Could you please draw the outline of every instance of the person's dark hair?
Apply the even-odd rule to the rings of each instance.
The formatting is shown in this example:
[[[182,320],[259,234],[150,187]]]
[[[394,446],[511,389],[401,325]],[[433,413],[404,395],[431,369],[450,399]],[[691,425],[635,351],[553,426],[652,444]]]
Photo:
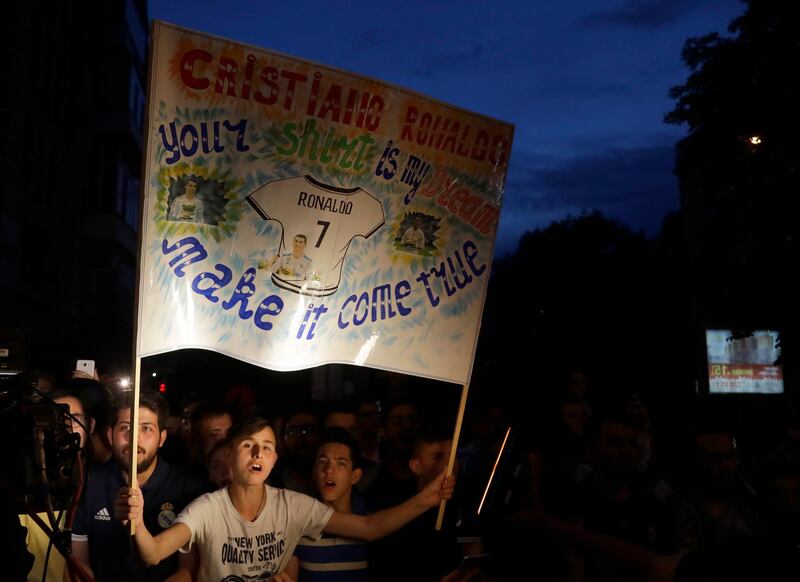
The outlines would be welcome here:
[[[207,419],[216,418],[226,415],[231,416],[228,407],[222,404],[215,402],[201,401],[193,410],[190,416],[191,425],[194,427],[202,421]]]
[[[304,234],[299,233],[295,235],[295,238],[302,238],[305,244],[306,243],[307,245],[307,238],[305,234]]]
[[[139,395],[139,408],[146,408],[157,415],[157,419],[159,431],[166,430],[169,416],[169,409],[167,401],[159,393],[152,390],[142,390]],[[113,423],[110,425],[114,427],[118,420],[119,411],[128,408],[132,408],[133,402],[133,392],[127,391],[120,394],[115,401],[114,412],[112,416]]]
[[[64,388],[75,393],[84,406],[84,414],[95,420],[95,431],[103,435],[115,419],[115,412],[113,408],[114,397],[112,392],[103,384],[92,379],[70,379]]]
[[[350,432],[340,427],[331,427],[324,430],[321,435],[321,441],[316,451],[317,455],[323,446],[330,443],[341,444],[349,448],[353,469],[363,468],[363,462],[357,442]]]
[[[258,400],[255,390],[247,384],[236,384],[229,387],[226,392],[223,401],[228,408],[231,414],[233,419],[237,422],[249,417],[261,416]]]
[[[71,397],[76,398],[80,403],[83,410],[84,419],[83,420],[82,427],[85,431],[87,436],[87,446],[92,448],[92,418],[87,403],[78,391],[71,388],[58,388],[48,395],[53,402],[57,399]],[[75,422],[79,421],[72,416],[73,428]]]
[[[318,431],[322,424],[319,413],[313,405],[306,404],[291,407],[283,416],[284,422],[282,427],[284,439],[286,435],[287,428],[290,424],[290,419],[296,415],[307,414],[313,417]]]
[[[427,428],[417,435],[412,446],[412,457],[416,458],[422,449],[423,446],[445,441],[452,440],[453,435],[452,431],[445,430],[444,428]]]
[[[362,404],[370,404],[374,405],[379,409],[381,408],[380,404],[379,399],[373,396],[363,396],[355,399],[353,403],[354,409],[358,410]]]
[[[203,396],[198,392],[192,392],[182,397],[179,403],[179,411],[182,412],[186,407],[196,403],[204,400]]]
[[[356,406],[352,402],[344,401],[337,401],[330,403],[326,406],[323,417],[323,422],[325,422],[331,414],[338,413],[356,414]]]
[[[420,413],[420,408],[416,401],[409,397],[404,396],[400,396],[381,402],[380,410],[381,412],[381,423],[384,424],[386,423],[392,410],[403,405],[408,405],[414,407],[418,414]]]
[[[629,415],[622,411],[602,411],[597,414],[589,417],[585,426],[584,433],[585,444],[592,445],[596,443],[604,424],[617,424],[629,427],[635,429],[636,427],[634,419]]]
[[[236,440],[249,437],[262,430],[268,427],[272,429],[272,424],[264,418],[255,417],[236,424],[229,429],[227,437],[229,444],[233,444]]]
[[[45,391],[43,386],[40,389],[39,384],[43,381],[51,386],[56,387],[53,389],[57,389],[58,383],[55,375],[49,372],[42,371],[36,370],[31,370],[30,374],[35,380],[37,390],[41,391]]]
[[[87,405],[84,401],[84,399],[78,390],[70,387],[66,387],[62,388],[57,388],[48,395],[50,399],[54,400],[58,398],[72,397],[77,399],[85,409]],[[88,415],[84,409],[84,414]]]
[[[690,428],[692,437],[723,434],[734,437],[734,435],[728,424],[716,417],[699,418]]]

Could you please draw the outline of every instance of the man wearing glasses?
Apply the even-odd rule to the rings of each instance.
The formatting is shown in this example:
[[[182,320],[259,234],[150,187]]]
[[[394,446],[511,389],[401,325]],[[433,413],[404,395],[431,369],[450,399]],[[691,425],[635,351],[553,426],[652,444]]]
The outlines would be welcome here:
[[[759,533],[760,527],[755,490],[741,474],[739,466],[739,454],[733,434],[723,427],[708,422],[695,428],[692,440],[693,454],[691,469],[684,483],[680,484],[678,500],[675,505],[676,528],[681,549],[697,549],[733,539],[744,539],[751,538]]]
[[[309,495],[314,496],[316,492],[311,473],[320,439],[321,423],[316,411],[305,408],[299,408],[287,415],[283,430],[283,451],[279,459],[278,481],[283,487]]]

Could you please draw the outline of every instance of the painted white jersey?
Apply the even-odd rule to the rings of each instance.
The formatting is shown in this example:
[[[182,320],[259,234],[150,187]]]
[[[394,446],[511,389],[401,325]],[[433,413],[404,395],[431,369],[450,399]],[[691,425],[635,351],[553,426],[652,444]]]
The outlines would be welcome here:
[[[347,251],[353,238],[357,236],[369,237],[385,224],[382,203],[362,188],[340,188],[320,183],[307,175],[269,182],[248,196],[247,200],[264,220],[275,220],[282,225],[281,242],[277,254],[282,256],[291,251],[294,238],[298,235],[303,235],[307,238],[304,253],[312,268],[303,279],[283,274],[279,268],[272,272],[272,281],[281,288],[306,295],[323,296],[333,294],[338,288]]]

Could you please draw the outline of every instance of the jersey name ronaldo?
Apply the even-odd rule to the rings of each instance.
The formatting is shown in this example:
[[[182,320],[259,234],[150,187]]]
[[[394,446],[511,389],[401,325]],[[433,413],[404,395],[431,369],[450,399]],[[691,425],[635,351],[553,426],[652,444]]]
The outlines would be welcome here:
[[[382,203],[362,188],[340,188],[321,183],[308,176],[300,176],[271,181],[253,192],[246,199],[263,220],[274,220],[280,223],[282,228],[281,241],[277,254],[282,257],[292,250],[293,241],[300,235],[305,238],[304,258],[311,264],[306,272],[299,270],[275,269],[272,274],[272,281],[280,288],[307,295],[322,296],[333,294],[338,288],[347,251],[353,238],[357,236],[368,238],[385,224]]]

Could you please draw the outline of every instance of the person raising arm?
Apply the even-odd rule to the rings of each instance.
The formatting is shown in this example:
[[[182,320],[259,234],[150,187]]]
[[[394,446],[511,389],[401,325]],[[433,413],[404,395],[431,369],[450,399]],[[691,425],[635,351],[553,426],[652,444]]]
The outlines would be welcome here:
[[[370,541],[396,530],[441,501],[452,497],[454,480],[443,473],[418,494],[401,504],[368,516],[340,513],[320,502],[303,494],[267,486],[265,482],[277,460],[275,434],[264,419],[253,419],[231,429],[228,460],[231,465],[232,481],[227,487],[200,497],[185,509],[170,528],[153,537],[142,522],[143,502],[139,489],[121,488],[115,503],[115,516],[121,520],[136,523],[135,542],[141,559],[148,565],[155,565],[178,550],[186,552],[196,545],[200,560],[198,578],[200,582],[223,579],[227,576],[274,576],[286,569],[300,537],[318,538],[323,532]]]

